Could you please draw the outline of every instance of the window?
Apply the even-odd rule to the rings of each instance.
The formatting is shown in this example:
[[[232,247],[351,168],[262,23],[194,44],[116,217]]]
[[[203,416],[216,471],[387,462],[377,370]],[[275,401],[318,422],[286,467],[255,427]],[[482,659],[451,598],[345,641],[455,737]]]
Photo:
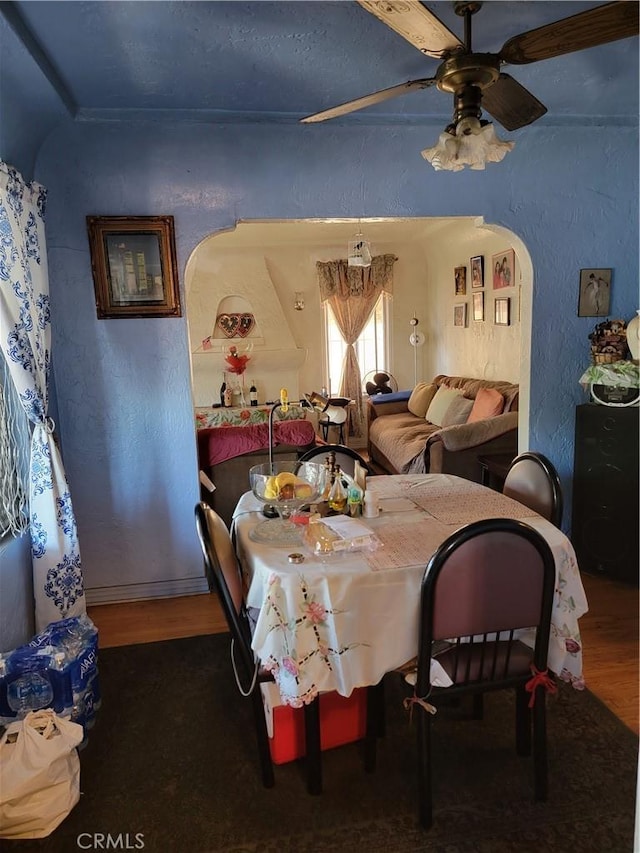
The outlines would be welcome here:
[[[379,298],[369,319],[355,346],[362,379],[370,372],[389,371],[389,352],[388,333],[389,327],[390,299],[384,292]],[[326,365],[325,366],[328,391],[333,395],[339,395],[346,345],[343,340],[331,309],[325,302]]]
[[[0,354],[0,537],[10,534],[17,535],[26,531],[28,527],[27,477],[29,460],[30,432],[27,418],[7,369],[4,357]]]

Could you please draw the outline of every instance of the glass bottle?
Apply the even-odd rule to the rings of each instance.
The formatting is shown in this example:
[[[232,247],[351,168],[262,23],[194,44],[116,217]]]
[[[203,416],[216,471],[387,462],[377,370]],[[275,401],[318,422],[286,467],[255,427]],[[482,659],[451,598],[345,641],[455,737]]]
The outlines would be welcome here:
[[[342,482],[340,466],[336,464],[335,472],[335,476],[333,480],[329,494],[328,501],[329,508],[337,512],[343,512],[347,503],[347,493]]]
[[[253,380],[252,381],[249,391],[250,399],[250,404],[253,408],[258,406],[258,396],[257,389]]]
[[[225,392],[227,387],[226,378],[226,372],[223,372],[223,379],[222,384],[220,388],[220,405],[225,407]]]

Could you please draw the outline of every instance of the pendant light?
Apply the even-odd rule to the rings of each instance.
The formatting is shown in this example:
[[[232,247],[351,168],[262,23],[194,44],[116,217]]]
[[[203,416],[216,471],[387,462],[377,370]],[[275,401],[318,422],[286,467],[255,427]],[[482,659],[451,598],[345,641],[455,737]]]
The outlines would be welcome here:
[[[371,251],[369,242],[365,240],[360,228],[360,221],[357,232],[353,239],[348,244],[348,266],[353,267],[371,267]]]

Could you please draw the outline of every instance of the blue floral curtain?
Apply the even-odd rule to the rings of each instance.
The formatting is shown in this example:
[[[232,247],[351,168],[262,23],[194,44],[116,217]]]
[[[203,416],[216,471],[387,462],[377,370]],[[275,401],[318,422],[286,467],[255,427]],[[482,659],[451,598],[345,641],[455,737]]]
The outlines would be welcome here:
[[[44,219],[46,192],[39,184],[26,184],[18,171],[0,161],[0,349],[6,361],[10,375],[32,428],[29,478],[30,530],[32,553],[36,627],[39,631],[51,622],[86,612],[86,607],[76,523],[62,461],[54,437],[54,424],[47,414],[51,327]]]

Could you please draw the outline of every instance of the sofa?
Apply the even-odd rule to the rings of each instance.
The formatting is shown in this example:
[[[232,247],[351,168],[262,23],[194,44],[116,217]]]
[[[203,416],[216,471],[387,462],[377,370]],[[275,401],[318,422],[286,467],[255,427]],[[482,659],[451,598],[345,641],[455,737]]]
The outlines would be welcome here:
[[[488,454],[517,454],[518,436],[518,385],[508,382],[451,376],[440,374],[429,383],[421,382],[411,391],[373,397],[367,401],[368,449],[370,461],[379,473],[449,473],[480,483],[482,472],[477,456]]]

